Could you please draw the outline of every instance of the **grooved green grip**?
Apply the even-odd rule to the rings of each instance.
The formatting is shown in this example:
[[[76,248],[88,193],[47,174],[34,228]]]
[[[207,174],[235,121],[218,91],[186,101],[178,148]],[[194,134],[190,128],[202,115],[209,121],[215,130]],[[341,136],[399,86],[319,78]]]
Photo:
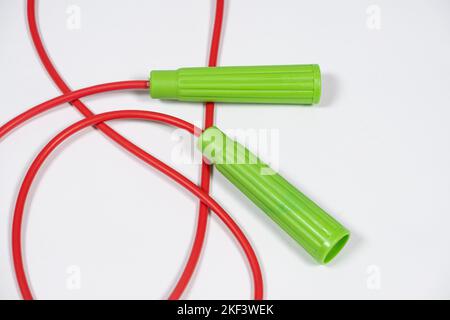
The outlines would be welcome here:
[[[325,264],[332,260],[344,246],[350,235],[349,231],[312,201],[243,146],[237,142],[229,138],[221,131],[214,126],[204,131],[199,140],[199,146],[204,156],[211,161],[220,172],[296,241],[305,248],[307,252],[319,262]]]
[[[153,70],[150,75],[150,94],[152,98],[186,101],[207,102],[250,103],[297,104],[311,105],[319,102],[321,94],[321,79],[319,66],[315,64],[309,65],[256,66],[182,68],[175,70]]]

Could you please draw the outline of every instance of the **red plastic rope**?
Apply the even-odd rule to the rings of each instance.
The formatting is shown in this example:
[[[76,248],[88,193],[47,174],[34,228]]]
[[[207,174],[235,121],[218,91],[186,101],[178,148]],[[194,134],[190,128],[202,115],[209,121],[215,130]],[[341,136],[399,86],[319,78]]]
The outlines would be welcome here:
[[[14,212],[12,228],[12,245],[13,260],[18,284],[23,298],[29,300],[33,298],[27,279],[23,262],[22,245],[22,226],[24,211],[29,191],[35,178],[45,161],[50,155],[60,144],[79,131],[87,127],[91,126],[115,119],[140,119],[161,122],[184,129],[193,134],[197,135],[202,131],[193,125],[181,119],[161,113],[138,110],[123,110],[99,114],[79,121],[65,129],[56,136],[42,149],[29,168],[26,174],[19,191]],[[228,228],[241,246],[249,262],[253,273],[255,292],[255,299],[262,298],[262,277],[257,258],[249,242],[239,227],[220,205],[198,186],[188,179],[180,174],[170,177],[200,199],[206,205],[213,210]],[[142,153],[138,147],[129,146],[131,152],[143,161],[153,166],[153,162],[148,160],[146,153]],[[164,172],[169,168],[163,164],[156,169]]]
[[[126,81],[95,86],[75,91],[71,91],[56,70],[46,52],[39,34],[36,21],[34,0],[28,0],[27,12],[30,31],[35,47],[44,66],[55,83],[64,94],[37,106],[16,117],[0,128],[0,138],[16,127],[31,118],[45,111],[62,103],[70,102],[87,118],[76,124],[94,125],[114,141],[134,155],[163,173],[189,190],[201,200],[196,234],[189,258],[183,273],[169,298],[178,299],[186,288],[198,262],[204,241],[208,216],[208,207],[217,213],[227,214],[208,196],[210,179],[210,167],[203,162],[202,167],[202,176],[201,189],[181,174],[123,137],[103,122],[109,119],[122,118],[126,117],[128,111],[119,111],[123,114],[108,113],[96,116],[78,99],[91,94],[107,91],[126,89],[141,89],[148,88],[149,84],[147,81]],[[31,299],[32,297],[23,266],[21,246],[21,222],[23,211],[17,211],[17,205],[14,219],[13,248],[16,277],[24,299]],[[230,224],[225,222],[241,244],[249,261],[253,276],[254,288],[254,299],[263,299],[263,282],[259,265],[253,250],[243,234],[236,224]],[[223,0],[217,0],[213,36],[211,46],[209,65],[214,67],[217,61],[224,5]],[[214,104],[206,103],[205,128],[213,125],[214,111]],[[169,118],[184,122],[182,120],[158,113],[160,122]],[[17,204],[20,208],[22,197],[25,204],[27,190],[24,195],[20,192]],[[38,172],[31,167],[28,173],[33,177]],[[148,112],[142,111],[142,117],[150,117]],[[245,238],[239,240],[239,233]],[[181,122],[174,122],[170,124],[176,125]],[[157,113],[151,113],[153,117]],[[90,120],[94,118],[99,121]]]

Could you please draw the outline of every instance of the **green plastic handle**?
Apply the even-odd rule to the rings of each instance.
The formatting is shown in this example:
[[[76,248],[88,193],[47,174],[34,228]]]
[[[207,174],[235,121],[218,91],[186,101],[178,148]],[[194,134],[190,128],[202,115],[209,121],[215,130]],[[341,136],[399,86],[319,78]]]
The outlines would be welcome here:
[[[182,68],[175,70],[153,70],[150,75],[150,94],[152,98],[200,102],[256,103],[287,104],[296,104],[309,105],[318,103],[321,95],[321,79],[319,66],[315,64],[309,65],[256,66]]]
[[[229,138],[215,126],[204,131],[199,140],[199,147],[206,158],[231,182],[306,250],[319,263],[325,264],[331,261],[345,245],[350,235],[349,231],[312,201],[243,146],[237,142]]]

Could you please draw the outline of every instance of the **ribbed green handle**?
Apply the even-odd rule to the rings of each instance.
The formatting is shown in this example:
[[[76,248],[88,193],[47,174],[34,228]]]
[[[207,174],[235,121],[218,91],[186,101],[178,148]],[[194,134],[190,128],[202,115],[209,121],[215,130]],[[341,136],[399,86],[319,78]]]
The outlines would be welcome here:
[[[153,98],[164,99],[171,99],[183,101],[213,102],[248,103],[296,104],[312,105],[319,102],[321,93],[321,82],[320,69],[318,65],[310,65],[257,66],[216,67],[181,68],[177,70],[156,70],[151,72],[150,77],[151,88],[150,93]]]
[[[307,251],[312,256],[320,263],[326,264],[333,259],[344,246],[348,239],[350,234],[348,230],[282,177],[271,169],[252,153],[239,143],[229,138],[221,131],[214,127],[210,127],[200,136],[199,145],[204,156],[209,159],[222,174],[238,188]]]

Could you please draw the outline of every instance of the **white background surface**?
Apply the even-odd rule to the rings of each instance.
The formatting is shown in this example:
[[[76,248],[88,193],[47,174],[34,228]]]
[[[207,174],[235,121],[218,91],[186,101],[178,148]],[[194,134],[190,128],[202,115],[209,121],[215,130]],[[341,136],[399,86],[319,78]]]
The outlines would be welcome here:
[[[263,269],[267,298],[283,299],[336,298],[450,298],[450,124],[450,2],[446,0],[310,1],[227,0],[219,64],[228,65],[319,63],[323,73],[323,102],[315,108],[272,106],[218,105],[216,121],[221,128],[279,129],[280,136],[280,172],[353,231],[350,243],[329,266],[317,266],[310,257],[218,173],[214,175],[212,193],[244,229],[256,250]],[[35,296],[40,299],[123,298],[154,299],[165,298],[174,284],[189,250],[196,219],[197,199],[124,152],[92,129],[86,131],[60,149],[40,176],[27,211],[26,238],[26,261]],[[46,46],[56,66],[73,89],[116,80],[145,79],[151,69],[206,65],[214,8],[213,1],[183,0],[176,1],[42,0],[38,1],[39,23]],[[39,62],[26,28],[25,1],[0,0],[0,119],[2,123],[30,107],[59,94]],[[32,121],[0,142],[0,298],[14,299],[19,297],[14,280],[10,252],[11,213],[22,176],[39,149],[62,128],[80,119],[80,114],[67,105]],[[196,276],[184,298],[251,298],[250,273],[237,246],[214,216],[209,226],[206,247]],[[96,112],[124,108],[162,111],[200,124],[204,112],[199,104],[171,103],[148,99],[146,93],[114,93],[83,99]],[[113,127],[196,181],[199,177],[198,165],[182,165],[171,162],[171,151],[176,142],[171,139],[172,128],[137,122],[113,122]],[[68,9],[73,4],[81,9],[81,29],[67,29]],[[369,21],[371,4],[380,9],[380,29],[372,29]],[[81,288],[69,288],[73,267],[81,272]]]

